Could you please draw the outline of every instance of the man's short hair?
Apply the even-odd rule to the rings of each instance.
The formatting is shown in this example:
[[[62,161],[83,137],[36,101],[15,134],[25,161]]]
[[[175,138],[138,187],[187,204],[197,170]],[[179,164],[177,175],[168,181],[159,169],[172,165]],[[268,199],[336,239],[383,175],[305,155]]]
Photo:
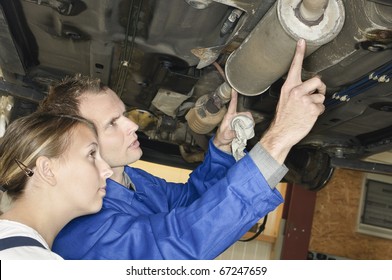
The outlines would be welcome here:
[[[85,93],[94,94],[94,93],[98,94],[104,92],[108,87],[101,83],[100,79],[94,78],[88,76],[84,76],[80,74],[77,74],[71,77],[69,75],[59,82],[55,84],[50,87],[48,95],[40,104],[38,111],[59,114],[80,115],[79,108],[80,103],[80,99]]]

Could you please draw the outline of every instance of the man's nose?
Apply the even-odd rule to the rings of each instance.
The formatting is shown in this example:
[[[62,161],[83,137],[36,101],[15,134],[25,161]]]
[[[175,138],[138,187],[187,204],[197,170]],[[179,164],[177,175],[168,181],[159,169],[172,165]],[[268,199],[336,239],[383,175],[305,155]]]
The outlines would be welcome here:
[[[126,126],[128,134],[130,134],[137,131],[139,128],[139,127],[136,123],[132,121],[128,118],[126,118]]]
[[[109,165],[108,166],[107,162],[102,159],[101,158],[100,169],[100,174],[102,178],[106,180],[106,179],[111,177],[113,175],[113,171]]]

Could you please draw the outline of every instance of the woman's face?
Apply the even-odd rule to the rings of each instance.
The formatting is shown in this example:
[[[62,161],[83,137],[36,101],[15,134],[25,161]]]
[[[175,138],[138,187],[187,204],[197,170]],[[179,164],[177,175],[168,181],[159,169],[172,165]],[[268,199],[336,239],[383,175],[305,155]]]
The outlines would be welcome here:
[[[109,166],[102,158],[99,152],[97,139],[94,133],[85,124],[79,124],[71,134],[70,145],[64,155],[58,159],[56,159],[57,163],[56,174],[57,186],[61,189],[61,194],[65,207],[69,207],[70,214],[74,217],[98,212],[101,208],[103,199],[106,193],[106,179],[112,175],[112,171]]]

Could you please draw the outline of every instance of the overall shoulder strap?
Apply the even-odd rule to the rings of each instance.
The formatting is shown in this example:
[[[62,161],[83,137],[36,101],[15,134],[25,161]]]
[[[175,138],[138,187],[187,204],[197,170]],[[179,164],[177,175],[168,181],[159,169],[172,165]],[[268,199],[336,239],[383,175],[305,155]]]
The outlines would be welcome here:
[[[12,236],[14,237],[9,237],[1,239],[0,240],[0,251],[15,247],[28,246],[35,246],[40,247],[46,249],[45,246],[38,241],[30,237],[22,236]]]

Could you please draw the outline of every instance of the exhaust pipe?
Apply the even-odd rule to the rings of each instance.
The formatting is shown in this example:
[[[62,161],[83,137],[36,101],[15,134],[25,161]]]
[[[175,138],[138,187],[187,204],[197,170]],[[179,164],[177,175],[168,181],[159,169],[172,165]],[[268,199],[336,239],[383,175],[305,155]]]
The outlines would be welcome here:
[[[191,130],[199,134],[206,134],[212,131],[222,120],[227,111],[225,105],[225,104],[229,102],[231,97],[231,88],[225,81],[212,93],[201,96],[196,102],[195,107],[189,110],[185,117]]]
[[[227,81],[237,92],[247,96],[253,96],[258,95],[266,91],[276,80],[284,75],[289,69],[295,50],[296,42],[301,38],[305,39],[307,43],[307,50],[305,55],[308,56],[320,47],[334,39],[341,30],[343,26],[345,17],[343,4],[341,0],[278,0],[252,31],[237,50],[230,55],[226,63],[225,69]]]

